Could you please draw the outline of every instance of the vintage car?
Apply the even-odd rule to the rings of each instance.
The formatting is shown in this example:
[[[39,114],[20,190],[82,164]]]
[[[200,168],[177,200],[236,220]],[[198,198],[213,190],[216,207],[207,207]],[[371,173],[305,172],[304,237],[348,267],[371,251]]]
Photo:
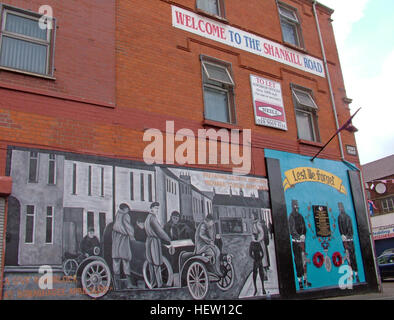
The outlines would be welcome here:
[[[161,270],[164,287],[169,288],[176,288],[187,287],[192,298],[199,300],[204,299],[208,293],[210,283],[214,282],[221,290],[225,291],[231,288],[234,282],[234,269],[231,255],[221,253],[221,270],[224,276],[220,277],[214,272],[214,258],[208,256],[196,254],[194,243],[191,239],[184,239],[171,241],[171,246],[162,245],[163,259],[163,264]],[[84,258],[82,261],[69,262],[64,264],[65,268],[64,272],[74,273],[80,284],[84,292],[92,298],[100,298],[107,294],[111,288],[116,291],[125,290],[121,284],[121,288],[115,282],[113,278],[112,261],[112,229],[113,225],[111,222],[105,229],[101,247],[100,254]],[[146,259],[145,238],[140,229],[136,234],[136,239],[131,241],[132,259],[130,267],[135,278],[144,281],[145,289],[149,290],[153,290],[157,289],[157,283],[153,281],[149,269],[149,264]],[[131,211],[132,223],[136,230],[138,229],[137,221],[143,222],[146,218],[149,212],[139,211]]]

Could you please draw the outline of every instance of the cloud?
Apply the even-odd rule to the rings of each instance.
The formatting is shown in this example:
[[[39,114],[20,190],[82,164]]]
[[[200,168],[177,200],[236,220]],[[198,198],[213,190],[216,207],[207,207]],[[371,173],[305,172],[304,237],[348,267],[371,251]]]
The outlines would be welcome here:
[[[320,0],[319,2],[330,8],[334,10],[334,14],[332,15],[334,31],[335,32],[336,42],[340,52],[345,46],[346,40],[351,33],[353,24],[360,20],[364,16],[364,12],[367,4],[369,0]]]
[[[363,107],[354,119],[353,123],[360,131],[356,134],[356,138],[360,156],[361,162],[364,163],[375,160],[394,153],[394,104],[388,95],[393,91],[392,82],[392,70],[394,70],[394,51],[392,51],[383,62],[381,72],[377,75],[373,77],[360,77],[355,73],[350,75],[347,82],[348,91],[355,95],[353,105],[354,108]]]
[[[356,139],[360,160],[362,164],[370,162],[392,154],[394,149],[394,106],[390,94],[393,90],[391,83],[393,78],[390,70],[394,70],[394,51],[387,52],[383,61],[374,61],[382,67],[376,68],[376,72],[371,76],[366,71],[371,62],[368,55],[364,48],[365,42],[369,41],[366,37],[362,43],[355,41],[350,41],[350,37],[356,33],[355,24],[362,19],[367,17],[367,4],[373,0],[320,0],[319,2],[333,9],[334,13],[332,16],[334,29],[347,95],[354,102],[350,105],[352,113],[360,107],[363,108],[352,121],[359,130],[356,134]]]

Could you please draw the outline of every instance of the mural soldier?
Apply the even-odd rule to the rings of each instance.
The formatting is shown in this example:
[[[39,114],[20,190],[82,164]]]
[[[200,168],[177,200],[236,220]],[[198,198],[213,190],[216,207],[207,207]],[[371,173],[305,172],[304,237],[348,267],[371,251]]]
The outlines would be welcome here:
[[[135,240],[134,233],[134,228],[132,227],[130,213],[130,208],[127,204],[123,203],[119,207],[119,209],[116,214],[112,234],[112,252],[113,266],[114,276],[115,282],[117,287],[120,288],[120,268],[121,262],[123,267],[123,271],[126,276],[127,282],[127,289],[136,288],[136,287],[133,283],[133,278],[131,273],[130,263],[132,259],[131,246],[130,240]]]
[[[150,212],[145,221],[145,229],[147,237],[146,244],[146,257],[149,263],[149,270],[152,277],[152,282],[153,284],[155,279],[158,288],[163,286],[161,271],[161,265],[163,264],[162,247],[161,248],[162,241],[166,244],[171,244],[171,239],[163,229],[159,222],[157,217],[159,210],[160,204],[157,202],[153,202],[150,207]]]
[[[253,282],[255,290],[254,293],[255,297],[257,294],[257,274],[259,275],[262,287],[262,293],[266,295],[266,292],[264,286],[264,278],[265,280],[264,270],[262,262],[263,261],[264,253],[261,243],[258,239],[258,234],[254,233],[253,238],[250,244],[249,253],[250,256],[253,260]]]
[[[338,217],[338,225],[342,240],[346,255],[346,258],[350,267],[351,267],[356,277],[356,281],[359,282],[358,270],[355,253],[355,249],[353,239],[353,232],[352,221],[349,215],[345,212],[343,203],[339,201],[338,206],[340,213]]]
[[[211,257],[215,257],[215,270],[218,276],[223,277],[223,274],[220,269],[220,262],[221,252],[219,248],[215,243],[216,237],[214,227],[214,220],[212,215],[208,214],[205,218],[203,222],[200,223],[196,231],[195,238],[195,246],[196,254],[204,254]]]
[[[306,227],[305,222],[303,216],[299,212],[298,200],[292,200],[292,211],[289,217],[289,225],[290,233],[292,237],[292,246],[294,257],[294,262],[296,267],[297,279],[299,284],[300,290],[311,285],[307,280],[306,259],[306,249],[305,245],[306,231]]]
[[[96,248],[100,249],[100,243],[98,239],[94,234],[94,229],[95,228],[91,227],[88,230],[88,234],[85,236],[81,242],[80,247],[82,254],[86,257],[99,254],[99,250],[95,249]]]

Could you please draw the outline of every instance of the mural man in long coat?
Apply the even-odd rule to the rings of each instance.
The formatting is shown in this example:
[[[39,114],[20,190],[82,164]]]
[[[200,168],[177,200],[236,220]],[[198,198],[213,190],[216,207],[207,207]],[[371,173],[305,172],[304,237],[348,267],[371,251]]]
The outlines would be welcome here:
[[[268,269],[270,265],[268,249],[269,240],[268,229],[265,223],[265,221],[261,222],[259,217],[259,213],[256,211],[253,212],[252,230],[252,234],[256,234],[257,236],[257,241],[261,243],[261,246],[263,250],[264,254],[262,260],[263,258],[262,264],[263,262],[264,271]]]
[[[126,203],[122,203],[119,207],[118,213],[116,213],[114,225],[112,231],[112,258],[114,273],[115,282],[119,287],[120,283],[120,265],[122,262],[123,271],[126,276],[128,289],[135,288],[131,274],[130,264],[132,256],[131,251],[131,245],[130,241],[135,240],[134,235],[134,229],[131,223],[130,208]]]
[[[153,202],[150,207],[150,212],[145,221],[145,229],[147,237],[146,244],[146,257],[149,263],[149,267],[152,280],[152,285],[156,280],[157,287],[159,288],[163,286],[161,270],[161,265],[163,264],[162,247],[161,248],[162,241],[166,244],[171,244],[171,239],[163,229],[157,217],[158,215],[160,204],[157,202]]]
[[[348,263],[356,277],[357,282],[359,282],[357,262],[356,263],[355,249],[353,239],[353,232],[352,221],[349,215],[345,211],[343,203],[339,201],[338,206],[340,213],[338,217],[338,226],[341,236],[347,259],[348,259]]]
[[[130,213],[130,208],[127,204],[123,203],[119,206],[119,209],[116,214],[112,232],[112,249],[113,269],[115,282],[118,287],[120,287],[120,268],[121,262],[123,267],[123,271],[126,276],[127,280],[127,289],[134,288],[136,287],[133,284],[133,279],[131,274],[131,270],[130,263],[132,259],[131,245],[130,241],[135,240],[134,233],[134,228],[132,227]]]
[[[298,200],[292,200],[292,211],[289,217],[289,225],[290,233],[292,237],[292,246],[294,257],[294,262],[296,267],[297,281],[298,279],[300,289],[312,285],[307,281],[306,262],[306,248],[305,244],[306,232],[307,231],[304,218],[299,212]]]

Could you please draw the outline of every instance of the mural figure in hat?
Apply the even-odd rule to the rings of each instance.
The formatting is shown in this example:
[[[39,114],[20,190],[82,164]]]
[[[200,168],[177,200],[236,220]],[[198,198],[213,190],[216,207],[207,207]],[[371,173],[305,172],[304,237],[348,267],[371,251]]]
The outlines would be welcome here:
[[[180,214],[178,211],[174,211],[171,213],[171,217],[169,221],[165,224],[164,229],[171,239],[172,240],[179,240],[180,238],[180,223],[179,225],[180,218]]]
[[[262,293],[266,295],[266,292],[264,286],[264,282],[265,278],[263,264],[264,251],[261,244],[261,241],[258,240],[258,234],[254,233],[253,238],[250,244],[249,250],[249,254],[250,256],[253,260],[253,281],[255,292],[254,290],[254,295],[257,295],[258,290],[257,289],[257,274],[259,275],[262,287]]]
[[[303,217],[299,212],[298,200],[292,200],[292,211],[289,217],[289,225],[290,233],[292,237],[292,246],[294,257],[294,261],[296,268],[296,274],[300,289],[311,286],[307,279],[307,267],[306,269],[307,262],[306,255],[307,257],[305,242],[306,234],[306,230],[307,232],[305,221]]]
[[[257,236],[257,241],[260,242],[261,246],[263,250],[263,261],[262,261],[264,269],[267,271],[270,265],[269,260],[268,250],[269,240],[268,229],[265,223],[265,221],[260,221],[260,216],[258,211],[253,211],[252,232],[252,234],[256,234]],[[267,280],[267,275],[265,275],[266,279],[264,280]]]
[[[218,246],[215,244],[216,234],[214,226],[214,219],[212,215],[208,214],[205,218],[203,222],[200,223],[196,231],[195,238],[195,246],[196,254],[204,254],[211,257],[215,257],[215,271],[219,277],[224,277],[220,267],[221,265],[220,260],[221,252]]]
[[[83,239],[81,242],[80,247],[82,254],[86,257],[93,256],[91,255],[96,255],[99,253],[96,248],[100,249],[100,243],[97,237],[95,236],[93,227],[90,227],[87,234]]]
[[[130,207],[126,204],[122,203],[119,208],[116,214],[115,219],[113,226],[112,237],[112,251],[113,267],[114,277],[116,285],[120,288],[120,266],[122,263],[123,271],[126,276],[128,289],[136,288],[133,282],[133,278],[131,274],[131,270],[130,263],[132,259],[131,245],[130,241],[135,239],[134,233],[134,229],[131,223],[130,211],[131,211]]]
[[[354,243],[353,238],[353,232],[352,221],[349,215],[345,211],[343,203],[339,201],[338,208],[340,213],[338,217],[338,225],[346,255],[345,261],[346,259],[349,265],[352,269],[353,272],[356,277],[356,281],[359,282],[358,269],[356,260]]]
[[[146,257],[149,263],[149,269],[152,279],[152,284],[155,280],[158,288],[162,287],[163,283],[161,269],[161,265],[163,264],[162,245],[162,241],[166,244],[171,245],[171,239],[163,229],[158,219],[158,215],[160,204],[157,202],[153,202],[150,207],[150,212],[145,221],[145,229],[147,237],[146,244]]]

